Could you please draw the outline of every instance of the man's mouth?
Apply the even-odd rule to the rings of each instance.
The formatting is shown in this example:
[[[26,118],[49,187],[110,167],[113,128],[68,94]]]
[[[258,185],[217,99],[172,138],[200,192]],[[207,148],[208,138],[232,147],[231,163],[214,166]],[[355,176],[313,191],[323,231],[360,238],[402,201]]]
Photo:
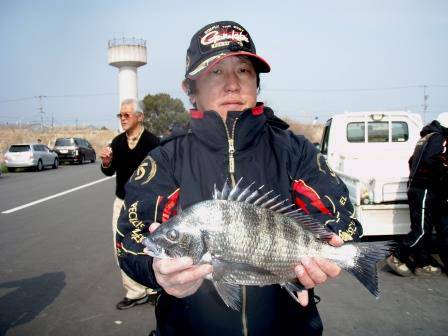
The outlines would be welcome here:
[[[243,102],[235,100],[236,101],[226,101],[221,104],[223,105],[243,105]]]
[[[220,105],[227,109],[225,110],[232,111],[240,111],[243,109],[244,105],[244,103],[236,100],[234,101],[230,100],[232,101],[226,101]]]

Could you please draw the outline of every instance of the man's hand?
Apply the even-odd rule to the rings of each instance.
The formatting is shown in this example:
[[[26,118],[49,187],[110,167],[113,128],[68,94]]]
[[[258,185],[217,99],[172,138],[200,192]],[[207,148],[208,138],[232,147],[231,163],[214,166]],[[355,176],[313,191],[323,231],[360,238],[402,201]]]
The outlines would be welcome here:
[[[334,263],[322,258],[312,257],[314,258],[304,257],[299,265],[295,267],[295,272],[298,279],[305,288],[310,289],[314,287],[318,284],[321,284],[325,282],[330,278],[335,278],[340,274],[341,268]],[[297,293],[298,300],[303,307],[308,305],[308,290],[304,290]],[[338,236],[335,233],[328,243],[333,246],[338,247],[343,244],[343,240]]]
[[[100,159],[101,157],[103,167],[109,167],[111,163],[112,159],[112,149],[108,146],[104,148],[103,148],[100,154]]]
[[[181,298],[189,296],[195,293],[201,285],[206,275],[212,273],[213,267],[207,264],[199,265],[193,265],[193,260],[189,257],[181,257],[183,258],[169,259],[165,259],[153,258],[153,267],[158,284],[169,294],[178,298]],[[154,223],[149,228],[150,232],[152,232],[161,224]]]

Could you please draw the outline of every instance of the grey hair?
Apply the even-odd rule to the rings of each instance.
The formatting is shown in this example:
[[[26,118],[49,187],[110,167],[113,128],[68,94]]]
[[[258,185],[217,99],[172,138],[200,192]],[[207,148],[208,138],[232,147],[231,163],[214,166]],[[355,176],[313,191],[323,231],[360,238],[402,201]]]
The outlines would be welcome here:
[[[134,113],[142,113],[143,115],[143,105],[142,101],[138,101],[137,99],[131,98],[127,98],[121,102],[121,106],[126,105],[132,105],[133,107]]]

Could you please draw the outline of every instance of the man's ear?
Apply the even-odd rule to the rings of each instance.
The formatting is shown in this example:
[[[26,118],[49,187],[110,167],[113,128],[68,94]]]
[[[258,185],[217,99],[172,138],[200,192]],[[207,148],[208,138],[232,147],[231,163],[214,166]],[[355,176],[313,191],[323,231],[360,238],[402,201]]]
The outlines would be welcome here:
[[[144,113],[138,113],[137,118],[138,122],[143,123],[144,119]]]
[[[195,95],[191,93],[191,92],[187,79],[184,79],[181,84],[182,90],[186,93],[189,98],[190,101],[192,105],[194,105],[196,101],[195,99]]]
[[[185,94],[190,95],[189,84],[188,86],[187,79],[184,79],[181,84],[181,87]]]

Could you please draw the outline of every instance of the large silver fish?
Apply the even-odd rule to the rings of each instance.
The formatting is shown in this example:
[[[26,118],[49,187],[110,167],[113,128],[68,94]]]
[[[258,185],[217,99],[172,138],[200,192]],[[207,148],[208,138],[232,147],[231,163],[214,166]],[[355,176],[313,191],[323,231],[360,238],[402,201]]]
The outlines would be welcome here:
[[[215,188],[213,199],[201,202],[189,207],[163,224],[143,240],[146,253],[154,257],[162,258],[191,257],[195,264],[208,263],[213,264],[213,272],[210,278],[222,299],[229,307],[238,310],[240,306],[240,285],[259,286],[279,284],[285,288],[296,301],[295,291],[304,289],[297,282],[294,267],[299,264],[302,257],[321,257],[332,261],[355,276],[375,296],[379,295],[376,263],[385,258],[390,248],[390,242],[356,243],[347,243],[340,247],[334,247],[324,242],[333,235],[319,222],[297,209],[293,210],[293,205],[284,206],[286,201],[278,201],[278,196],[269,199],[270,192],[262,195],[259,189],[252,191],[250,185],[244,189],[240,188],[241,179],[232,190],[226,182],[221,192]]]

